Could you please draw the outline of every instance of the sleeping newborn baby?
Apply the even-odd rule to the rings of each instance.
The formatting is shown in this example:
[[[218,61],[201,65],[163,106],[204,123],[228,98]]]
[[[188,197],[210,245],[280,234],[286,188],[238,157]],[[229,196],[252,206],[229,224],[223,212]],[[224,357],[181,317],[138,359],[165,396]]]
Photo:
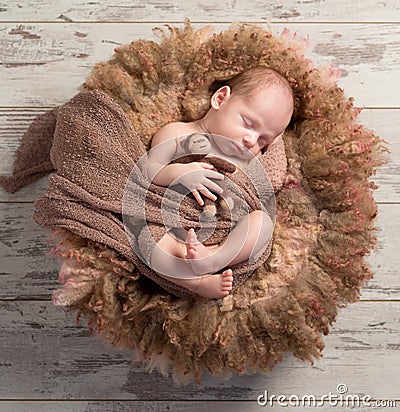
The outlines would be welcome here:
[[[272,69],[264,67],[257,67],[237,75],[214,93],[211,98],[211,107],[202,119],[191,122],[177,122],[169,124],[160,129],[153,137],[148,157],[148,170],[153,183],[160,186],[168,187],[178,184],[183,185],[194,197],[200,206],[205,205],[205,200],[215,202],[224,191],[223,187],[224,175],[218,172],[213,165],[205,161],[195,161],[188,163],[171,163],[172,160],[189,153],[195,153],[219,157],[228,161],[240,168],[244,168],[253,160],[269,149],[284,132],[291,119],[293,108],[293,95],[289,84],[284,77]],[[209,298],[220,298],[228,295],[232,289],[233,273],[229,267],[241,262],[256,258],[265,250],[272,236],[273,230],[273,222],[267,213],[262,210],[254,210],[240,219],[223,242],[217,245],[207,246],[200,242],[193,228],[189,229],[184,240],[177,239],[172,233],[168,232],[160,239],[152,250],[148,265],[161,276],[201,296]]]

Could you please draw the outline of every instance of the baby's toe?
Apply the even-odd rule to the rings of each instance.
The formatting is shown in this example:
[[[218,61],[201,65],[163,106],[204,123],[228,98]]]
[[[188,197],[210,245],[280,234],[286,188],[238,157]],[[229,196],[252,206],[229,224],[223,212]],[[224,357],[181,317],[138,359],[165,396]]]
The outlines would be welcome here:
[[[189,243],[195,243],[193,244],[197,243],[197,237],[196,233],[193,228],[191,228],[188,233],[188,239]]]
[[[222,278],[222,284],[225,285],[231,285],[233,282],[233,278],[231,277],[227,277],[229,278]]]
[[[222,276],[225,278],[231,277],[233,280],[233,273],[231,269],[228,269],[226,270],[222,273]]]

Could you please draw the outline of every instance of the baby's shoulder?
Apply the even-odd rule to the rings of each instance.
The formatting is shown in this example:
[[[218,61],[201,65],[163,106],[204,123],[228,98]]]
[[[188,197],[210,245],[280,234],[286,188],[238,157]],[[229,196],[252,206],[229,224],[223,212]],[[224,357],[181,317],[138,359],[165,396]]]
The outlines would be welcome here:
[[[186,136],[189,134],[193,133],[194,129],[190,124],[182,122],[174,122],[166,125],[159,129],[152,139],[152,145],[158,144],[169,139],[174,139],[181,140],[181,138]]]

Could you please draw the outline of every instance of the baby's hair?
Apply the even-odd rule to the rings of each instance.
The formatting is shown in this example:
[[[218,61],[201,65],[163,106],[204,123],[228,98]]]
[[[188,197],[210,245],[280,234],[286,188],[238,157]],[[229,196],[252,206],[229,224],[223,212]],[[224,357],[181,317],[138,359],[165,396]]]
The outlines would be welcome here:
[[[288,81],[284,76],[274,69],[264,66],[257,66],[255,67],[244,71],[236,75],[232,78],[226,81],[225,84],[229,86],[233,93],[243,96],[248,96],[253,94],[259,90],[261,86],[268,87],[274,85],[282,87],[289,95],[293,100],[293,91]]]

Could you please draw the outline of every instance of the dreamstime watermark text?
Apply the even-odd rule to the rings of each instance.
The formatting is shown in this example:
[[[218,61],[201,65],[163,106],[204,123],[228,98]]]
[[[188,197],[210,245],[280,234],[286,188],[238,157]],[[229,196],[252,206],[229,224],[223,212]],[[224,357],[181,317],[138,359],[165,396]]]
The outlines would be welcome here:
[[[348,393],[348,388],[346,384],[341,383],[336,386],[336,393],[332,392],[318,397],[314,395],[305,395],[301,396],[297,395],[279,395],[269,394],[267,390],[262,394],[257,397],[257,404],[262,407],[267,406],[296,407],[320,407],[328,405],[333,406],[350,408],[369,407],[383,407],[392,408],[396,407],[396,400],[374,400],[368,395],[352,395]]]

